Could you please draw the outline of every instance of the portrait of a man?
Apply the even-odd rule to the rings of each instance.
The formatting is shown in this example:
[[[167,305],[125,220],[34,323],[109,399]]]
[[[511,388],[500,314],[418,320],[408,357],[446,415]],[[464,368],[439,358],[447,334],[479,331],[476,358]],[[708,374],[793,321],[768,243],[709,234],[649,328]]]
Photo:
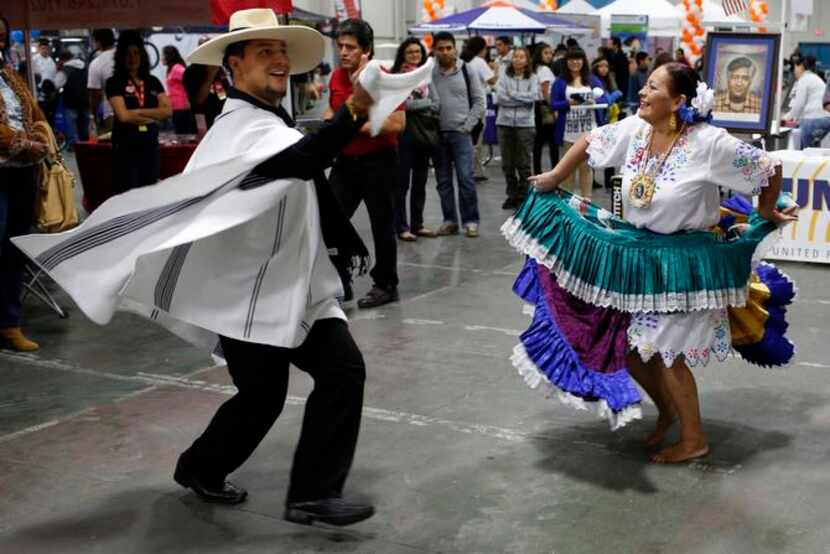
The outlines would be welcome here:
[[[726,90],[720,90],[716,92],[715,97],[714,112],[738,113],[760,114],[762,107],[762,97],[751,91],[758,71],[756,64],[749,58],[744,56],[738,56],[731,60],[726,67]]]
[[[770,131],[773,119],[774,94],[776,89],[778,53],[780,48],[780,34],[737,33],[733,32],[710,32],[706,39],[704,79],[710,89],[714,90],[711,124],[723,127],[735,133],[758,132],[766,133]]]

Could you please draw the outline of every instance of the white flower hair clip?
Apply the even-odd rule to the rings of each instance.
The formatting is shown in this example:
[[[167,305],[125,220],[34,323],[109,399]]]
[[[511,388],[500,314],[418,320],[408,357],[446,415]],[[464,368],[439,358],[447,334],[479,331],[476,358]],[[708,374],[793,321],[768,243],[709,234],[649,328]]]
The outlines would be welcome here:
[[[706,82],[700,81],[697,86],[695,98],[692,99],[691,104],[701,118],[707,118],[710,114],[714,105],[714,91],[708,87]]]

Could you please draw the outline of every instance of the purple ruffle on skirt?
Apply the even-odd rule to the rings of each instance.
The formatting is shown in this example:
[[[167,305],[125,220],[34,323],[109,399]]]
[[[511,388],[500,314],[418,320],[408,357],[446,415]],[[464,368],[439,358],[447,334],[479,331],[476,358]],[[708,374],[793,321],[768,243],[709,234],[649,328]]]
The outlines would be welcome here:
[[[640,395],[626,368],[627,334],[630,316],[625,313],[588,304],[569,294],[558,285],[548,269],[529,258],[513,288],[525,301],[536,299],[536,308],[531,326],[521,336],[521,343],[534,368],[552,385],[562,391],[585,401],[603,401],[615,415],[640,404]]]
[[[770,298],[763,304],[768,313],[768,317],[765,323],[763,337],[759,342],[745,345],[733,345],[734,349],[748,362],[763,366],[784,366],[791,362],[795,353],[795,347],[785,336],[788,326],[786,319],[786,306],[791,303],[796,293],[794,283],[772,264],[760,263],[755,270],[761,282],[765,284],[771,293]]]

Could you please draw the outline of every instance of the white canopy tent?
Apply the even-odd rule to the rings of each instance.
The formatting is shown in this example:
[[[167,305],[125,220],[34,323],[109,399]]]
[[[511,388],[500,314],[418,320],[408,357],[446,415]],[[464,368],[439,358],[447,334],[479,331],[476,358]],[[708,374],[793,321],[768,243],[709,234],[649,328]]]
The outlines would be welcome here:
[[[604,38],[610,36],[611,15],[649,15],[649,26],[648,35],[658,37],[678,37],[681,30],[681,14],[674,5],[666,0],[616,0],[616,1],[598,10],[593,10],[592,14],[600,15],[602,19],[602,34]]]
[[[554,12],[558,14],[572,14],[583,15],[594,14],[597,10],[596,8],[585,0],[569,0],[567,3]]]

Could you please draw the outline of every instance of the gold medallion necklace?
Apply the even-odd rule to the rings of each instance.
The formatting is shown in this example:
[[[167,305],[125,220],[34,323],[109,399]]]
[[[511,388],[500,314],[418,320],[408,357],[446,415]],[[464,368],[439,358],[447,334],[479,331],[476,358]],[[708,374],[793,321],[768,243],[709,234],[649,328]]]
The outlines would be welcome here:
[[[654,138],[654,129],[652,128],[647,147],[642,159],[640,161],[637,173],[632,180],[630,185],[629,196],[631,205],[637,208],[644,209],[648,208],[651,204],[656,188],[656,181],[661,171],[664,164],[685,128],[685,122],[673,139],[669,147],[663,155],[654,166],[653,171],[647,172],[649,156],[651,151]]]

